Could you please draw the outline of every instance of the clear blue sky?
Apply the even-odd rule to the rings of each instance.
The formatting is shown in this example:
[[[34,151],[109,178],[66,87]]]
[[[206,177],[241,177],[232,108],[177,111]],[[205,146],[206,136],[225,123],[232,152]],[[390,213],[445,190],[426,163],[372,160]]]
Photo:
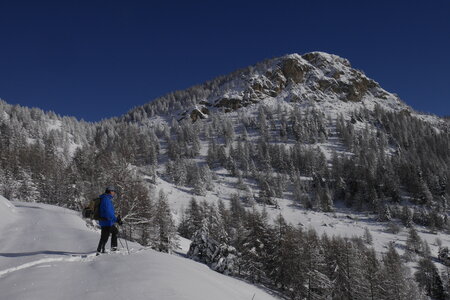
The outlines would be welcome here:
[[[407,103],[418,110],[443,115],[450,115],[450,0],[402,1],[339,1],[333,0],[309,1],[167,1],[155,5],[152,1],[46,1],[0,0],[0,97],[10,103],[36,107],[92,121],[123,114],[132,108],[174,90],[184,89],[265,59],[292,53],[304,53],[317,50],[336,54],[349,59],[354,67],[362,70],[389,91],[396,93]]]

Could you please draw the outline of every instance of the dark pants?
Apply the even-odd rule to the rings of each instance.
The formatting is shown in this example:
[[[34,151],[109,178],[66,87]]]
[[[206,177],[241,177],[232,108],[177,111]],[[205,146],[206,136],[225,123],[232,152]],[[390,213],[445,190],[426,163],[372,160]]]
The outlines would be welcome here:
[[[104,253],[105,251],[105,246],[108,240],[110,233],[111,235],[111,249],[113,250],[117,249],[117,241],[118,229],[114,226],[103,226],[105,227],[101,227],[101,235],[99,243],[97,250],[97,252],[101,252]]]

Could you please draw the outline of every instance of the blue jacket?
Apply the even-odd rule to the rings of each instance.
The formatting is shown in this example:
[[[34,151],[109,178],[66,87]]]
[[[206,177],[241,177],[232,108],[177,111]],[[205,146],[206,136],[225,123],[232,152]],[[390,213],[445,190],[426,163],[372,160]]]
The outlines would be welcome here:
[[[108,194],[102,194],[100,197],[101,201],[100,206],[100,217],[105,218],[105,220],[100,220],[98,224],[102,227],[110,226],[114,225],[117,221],[117,220],[115,216],[115,211],[114,206],[112,201],[113,197],[112,195]]]

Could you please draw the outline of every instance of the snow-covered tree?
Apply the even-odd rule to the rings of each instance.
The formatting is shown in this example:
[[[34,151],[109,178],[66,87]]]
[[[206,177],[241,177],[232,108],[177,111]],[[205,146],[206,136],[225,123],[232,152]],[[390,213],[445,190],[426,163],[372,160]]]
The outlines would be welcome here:
[[[171,212],[168,202],[167,196],[162,189],[160,190],[158,199],[156,205],[154,221],[154,228],[155,226],[153,241],[153,247],[159,251],[171,253],[174,250],[178,248],[178,241],[176,233],[176,228]]]
[[[188,257],[195,260],[206,264],[214,270],[227,275],[232,275],[237,273],[237,253],[235,248],[229,245],[220,243],[211,237],[209,229],[211,227],[208,218],[203,219],[201,228],[194,233],[193,239],[187,254]]]

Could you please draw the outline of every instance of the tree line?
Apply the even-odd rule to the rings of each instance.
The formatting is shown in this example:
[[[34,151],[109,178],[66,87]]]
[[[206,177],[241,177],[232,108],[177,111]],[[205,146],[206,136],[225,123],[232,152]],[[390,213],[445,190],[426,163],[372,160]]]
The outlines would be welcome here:
[[[178,230],[182,236],[193,240],[187,255],[193,259],[207,264],[216,271],[243,278],[253,283],[263,285],[279,291],[290,299],[426,299],[428,295],[434,299],[448,299],[450,290],[447,272],[440,273],[433,263],[426,242],[422,241],[413,228],[409,233],[406,253],[403,257],[399,255],[394,244],[390,243],[386,252],[381,255],[376,253],[371,244],[372,240],[369,230],[361,237],[344,238],[337,236],[330,237],[325,234],[320,237],[313,228],[305,228],[288,224],[280,214],[271,224],[265,211],[256,209],[246,210],[242,205],[239,197],[235,194],[228,209],[221,200],[217,205],[204,202],[198,203],[193,197],[185,210]],[[414,255],[419,255],[417,272],[411,274],[405,262],[417,259]]]

